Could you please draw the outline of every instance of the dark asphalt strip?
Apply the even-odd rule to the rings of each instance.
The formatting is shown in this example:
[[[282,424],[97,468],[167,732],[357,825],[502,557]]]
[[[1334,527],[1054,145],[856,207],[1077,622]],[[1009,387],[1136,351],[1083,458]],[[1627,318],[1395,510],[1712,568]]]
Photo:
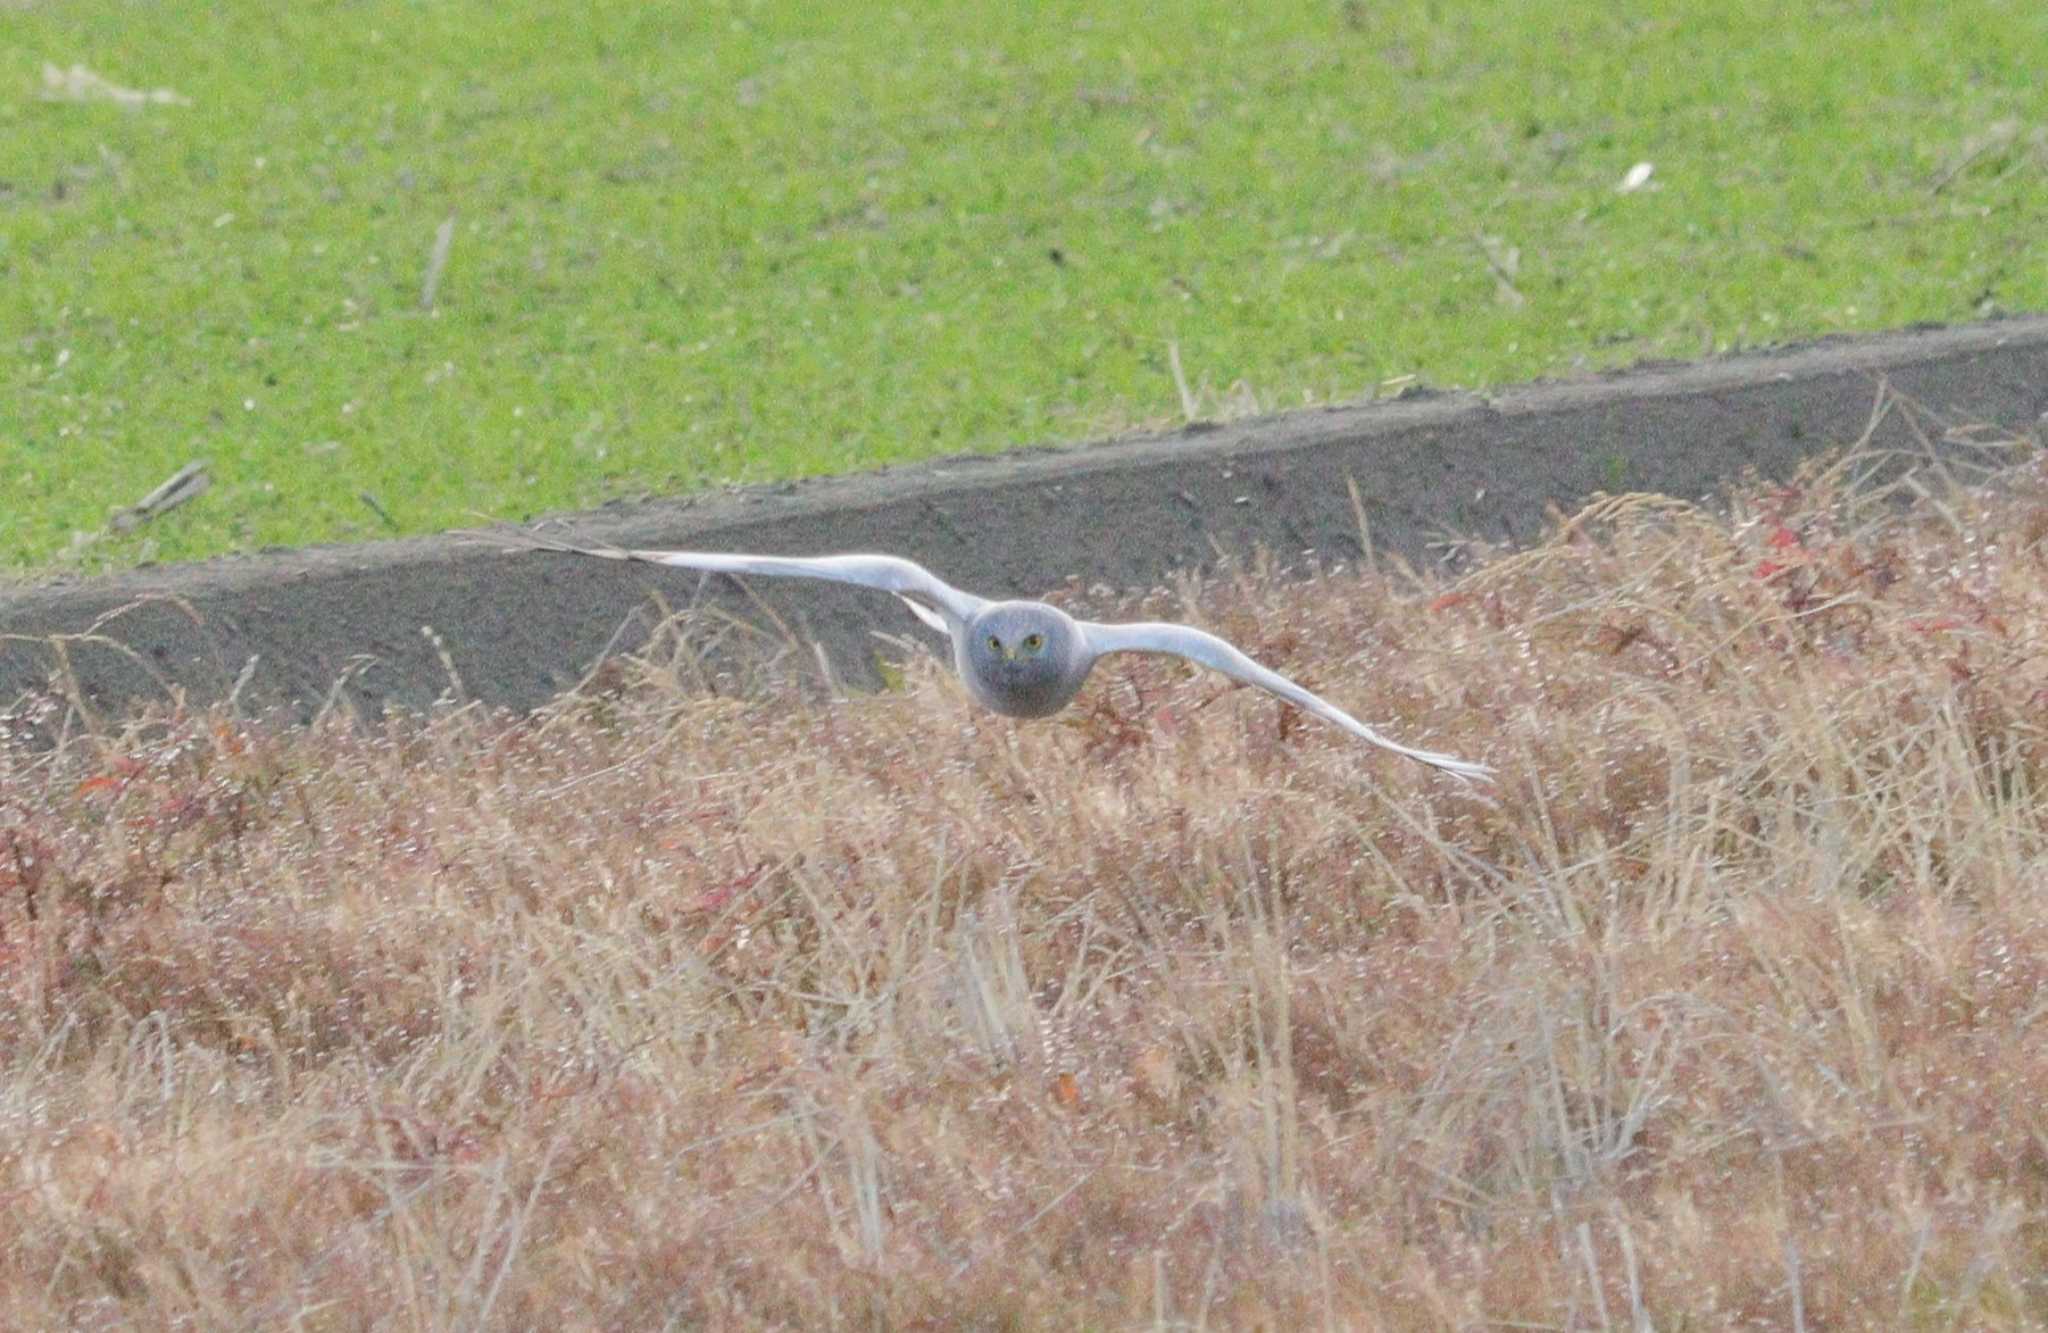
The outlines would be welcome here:
[[[2038,439],[2048,421],[2048,317],[1854,339],[1474,395],[1444,394],[1278,416],[1096,446],[1034,450],[570,515],[563,530],[586,542],[806,554],[868,549],[912,556],[956,584],[987,596],[1038,595],[1072,578],[1119,588],[1155,586],[1172,573],[1264,547],[1290,561],[1310,551],[1326,562],[1358,556],[1361,511],[1375,546],[1426,564],[1449,534],[1519,543],[1538,535],[1549,507],[1569,509],[1593,490],[1654,490],[1689,498],[1711,498],[1747,469],[1782,478],[1813,453],[1863,436],[1883,387],[1893,398],[1873,441],[1886,448],[1970,451],[1968,425],[1987,437]],[[921,633],[891,598],[862,591],[755,579],[749,591],[644,567],[494,550],[442,537],[283,551],[0,591],[0,708],[59,679],[103,715],[178,687],[199,702],[236,690],[249,707],[283,705],[302,719],[336,698],[371,716],[383,708],[423,709],[449,693],[515,708],[538,706],[579,678],[607,645],[633,647],[654,589],[679,606],[699,597],[758,622],[766,605],[803,641],[819,643],[845,681],[874,680],[875,631]]]

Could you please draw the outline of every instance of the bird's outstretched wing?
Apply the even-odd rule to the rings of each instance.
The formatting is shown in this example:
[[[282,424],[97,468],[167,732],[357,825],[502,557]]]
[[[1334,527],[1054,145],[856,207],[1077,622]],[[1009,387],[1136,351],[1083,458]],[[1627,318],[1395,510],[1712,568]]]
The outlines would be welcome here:
[[[1491,768],[1444,754],[1411,748],[1387,738],[1305,688],[1257,662],[1221,638],[1183,624],[1150,622],[1115,624],[1081,622],[1086,642],[1096,656],[1116,652],[1139,652],[1179,656],[1265,690],[1380,747],[1466,779],[1490,780]]]
[[[478,534],[482,539],[513,549],[544,550],[677,567],[715,573],[808,578],[859,585],[895,593],[932,627],[953,634],[987,604],[985,600],[950,585],[914,561],[880,554],[848,554],[814,557],[794,557],[571,545],[532,534],[496,532]]]

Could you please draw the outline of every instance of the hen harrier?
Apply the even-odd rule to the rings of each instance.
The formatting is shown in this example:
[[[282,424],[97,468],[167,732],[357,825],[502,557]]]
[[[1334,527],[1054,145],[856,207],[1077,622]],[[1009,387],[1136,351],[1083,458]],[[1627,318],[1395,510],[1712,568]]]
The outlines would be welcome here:
[[[950,638],[956,667],[972,697],[993,711],[1016,718],[1041,718],[1057,712],[1075,696],[1097,660],[1110,653],[1137,652],[1178,656],[1269,692],[1386,750],[1468,779],[1490,779],[1493,770],[1484,765],[1398,744],[1287,678],[1254,661],[1225,640],[1188,625],[1156,622],[1108,624],[1076,620],[1050,604],[1030,600],[990,601],[953,587],[911,560],[879,554],[850,554],[800,558],[759,555],[573,546],[524,535],[507,545],[728,574],[811,578],[875,588],[895,594],[926,624]]]

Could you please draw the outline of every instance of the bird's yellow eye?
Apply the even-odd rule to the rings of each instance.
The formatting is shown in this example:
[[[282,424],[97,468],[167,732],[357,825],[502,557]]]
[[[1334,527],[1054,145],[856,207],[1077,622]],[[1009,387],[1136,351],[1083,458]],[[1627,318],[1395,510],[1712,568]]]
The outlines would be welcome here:
[[[1002,647],[999,637],[991,634],[986,641],[991,650],[1000,651]]]
[[[1026,636],[1022,641],[1022,645],[1026,651],[1035,653],[1043,647],[1044,640],[1042,635],[1038,633],[1033,633]]]

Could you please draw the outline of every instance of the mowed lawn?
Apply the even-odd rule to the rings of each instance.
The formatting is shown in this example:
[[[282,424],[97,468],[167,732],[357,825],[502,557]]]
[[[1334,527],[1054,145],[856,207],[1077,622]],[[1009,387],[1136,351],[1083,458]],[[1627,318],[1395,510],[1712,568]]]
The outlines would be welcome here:
[[[0,569],[114,564],[436,528],[605,500],[1116,432],[1181,419],[1355,399],[1407,381],[1477,385],[1850,330],[2048,308],[2048,7],[2037,2],[1641,4],[1623,16],[1560,0],[1495,4],[840,5],[138,4],[128,0],[32,0],[0,10]],[[211,462],[213,490],[132,534],[76,542],[192,459]],[[137,107],[45,97],[43,62],[180,99]],[[422,301],[437,230],[454,219],[432,309]],[[1654,168],[1640,189],[1617,189],[1639,162]]]

